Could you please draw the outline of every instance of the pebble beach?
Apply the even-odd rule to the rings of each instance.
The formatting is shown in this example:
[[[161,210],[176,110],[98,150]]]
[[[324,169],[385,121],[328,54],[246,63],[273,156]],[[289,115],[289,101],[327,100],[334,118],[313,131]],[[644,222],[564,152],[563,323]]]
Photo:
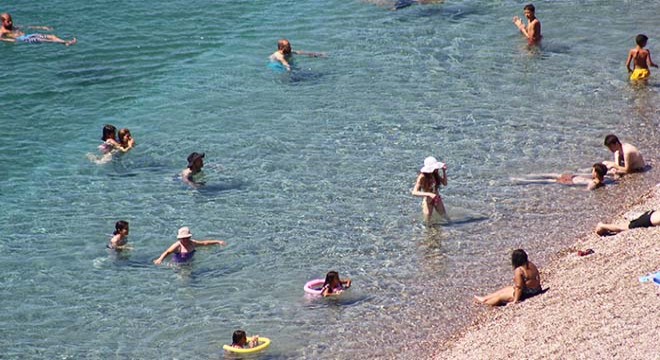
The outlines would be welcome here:
[[[660,287],[650,282],[641,283],[639,277],[660,270],[660,226],[627,231],[613,236],[601,237],[591,233],[578,239],[574,245],[557,254],[544,268],[540,269],[545,293],[518,304],[487,309],[473,324],[439,346],[439,350],[432,359],[508,359],[514,358],[535,359],[660,359],[656,338],[660,332]],[[660,208],[660,183],[624,212],[605,220],[624,224],[646,210]],[[590,248],[595,254],[579,257],[576,252]]]

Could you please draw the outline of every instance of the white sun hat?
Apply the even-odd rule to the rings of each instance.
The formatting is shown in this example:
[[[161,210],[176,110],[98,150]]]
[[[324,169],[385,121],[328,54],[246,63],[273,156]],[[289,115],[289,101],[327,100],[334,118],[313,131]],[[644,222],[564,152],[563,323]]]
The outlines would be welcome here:
[[[445,164],[441,162],[438,161],[435,157],[429,156],[424,161],[424,165],[420,170],[420,172],[425,173],[432,173],[432,172],[441,168],[445,166]]]
[[[191,238],[192,236],[188,227],[181,227],[178,231],[177,239],[180,239]]]

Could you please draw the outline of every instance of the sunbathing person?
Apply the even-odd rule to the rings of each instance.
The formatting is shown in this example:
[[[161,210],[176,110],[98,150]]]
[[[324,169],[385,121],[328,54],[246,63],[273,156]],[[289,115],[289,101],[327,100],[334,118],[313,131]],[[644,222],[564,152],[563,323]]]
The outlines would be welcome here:
[[[512,265],[514,269],[514,285],[505,287],[495,292],[485,296],[474,296],[475,300],[488,305],[495,306],[510,303],[517,303],[527,298],[540,294],[542,291],[539,272],[536,266],[529,260],[525,251],[521,249],[517,249],[512,252]]]
[[[618,225],[614,224],[598,223],[595,231],[597,235],[604,236],[613,235],[630,229],[639,228],[645,228],[652,227],[660,225],[660,213],[653,210],[651,210],[644,213],[637,218],[630,221],[628,225]]]
[[[606,185],[605,178],[608,171],[607,167],[601,163],[595,163],[592,168],[592,172],[590,176],[585,174],[572,174],[568,173],[560,174],[555,173],[543,174],[534,174],[528,175],[524,178],[511,178],[511,180],[520,183],[542,183],[540,184],[556,183],[564,185],[577,185],[582,186],[586,185],[586,190],[594,190]]]

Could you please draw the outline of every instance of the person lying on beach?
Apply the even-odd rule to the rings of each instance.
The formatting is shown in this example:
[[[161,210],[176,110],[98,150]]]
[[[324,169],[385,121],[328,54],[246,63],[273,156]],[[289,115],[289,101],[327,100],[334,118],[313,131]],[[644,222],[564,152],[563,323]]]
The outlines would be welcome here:
[[[657,64],[653,63],[649,50],[645,49],[648,39],[647,35],[641,34],[637,35],[635,40],[637,46],[629,51],[628,57],[626,61],[626,67],[630,75],[630,80],[644,80],[650,77],[650,72],[649,68],[652,67],[658,68]],[[633,68],[629,67],[632,62],[633,64]]]
[[[198,246],[221,245],[226,245],[225,241],[217,240],[193,240],[190,231],[188,227],[183,227],[178,230],[177,241],[173,244],[156,259],[152,262],[157,265],[160,265],[164,259],[168,257],[170,254],[174,254],[174,261],[177,263],[183,263],[191,260],[195,252],[195,247]]]
[[[621,143],[616,135],[610,134],[604,138],[604,144],[614,155],[614,161],[603,161],[603,164],[616,175],[622,175],[637,172],[642,172],[646,166],[644,160],[638,149],[634,146],[628,143]]]
[[[517,16],[513,16],[513,22],[520,31],[527,39],[530,45],[535,45],[539,44],[542,38],[541,31],[541,24],[539,20],[535,15],[535,8],[533,4],[529,4],[524,6],[524,15],[529,23],[525,26],[522,20]]]
[[[537,295],[542,292],[539,272],[536,266],[529,260],[525,251],[521,249],[517,249],[512,252],[512,265],[514,269],[514,285],[505,287],[495,292],[485,296],[474,296],[475,300],[481,303],[494,306],[511,303],[517,303],[527,298]]]
[[[639,228],[645,228],[652,227],[660,225],[660,212],[656,212],[655,210],[649,210],[637,218],[630,221],[628,225],[620,225],[604,223],[598,222],[595,232],[600,236],[607,236],[616,234],[630,229]]]
[[[607,167],[601,163],[595,163],[593,166],[591,175],[573,174],[568,173],[560,174],[555,173],[543,174],[534,174],[528,175],[524,178],[512,178],[510,179],[518,183],[540,183],[545,184],[552,183],[556,183],[564,185],[577,185],[582,186],[586,185],[586,190],[594,190],[606,185],[605,181],[605,177],[607,173]]]
[[[279,62],[285,67],[287,71],[291,71],[291,66],[290,61],[293,54],[297,55],[301,55],[313,57],[325,57],[325,54],[321,53],[309,52],[298,50],[293,51],[290,42],[286,39],[282,39],[278,41],[278,50],[271,54],[269,58],[271,62]]]
[[[0,41],[10,42],[27,43],[31,44],[48,42],[53,43],[59,43],[68,46],[75,44],[77,40],[75,37],[71,40],[64,40],[54,35],[48,34],[32,33],[34,34],[26,34],[18,27],[13,25],[13,21],[11,15],[8,13],[2,13],[0,17],[2,24],[0,28]],[[49,27],[39,26],[28,26],[27,28],[42,30],[53,30]]]

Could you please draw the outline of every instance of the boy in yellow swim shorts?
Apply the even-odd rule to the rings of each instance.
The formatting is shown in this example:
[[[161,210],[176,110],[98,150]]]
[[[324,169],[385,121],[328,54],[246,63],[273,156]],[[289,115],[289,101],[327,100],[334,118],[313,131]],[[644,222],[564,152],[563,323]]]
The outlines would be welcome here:
[[[638,34],[635,39],[637,46],[629,51],[629,54],[626,63],[626,67],[629,73],[631,73],[630,80],[646,80],[650,75],[649,67],[652,66],[658,68],[657,64],[653,63],[649,50],[645,49],[648,39],[647,35],[642,34]],[[634,60],[634,68],[630,69],[630,65]]]

